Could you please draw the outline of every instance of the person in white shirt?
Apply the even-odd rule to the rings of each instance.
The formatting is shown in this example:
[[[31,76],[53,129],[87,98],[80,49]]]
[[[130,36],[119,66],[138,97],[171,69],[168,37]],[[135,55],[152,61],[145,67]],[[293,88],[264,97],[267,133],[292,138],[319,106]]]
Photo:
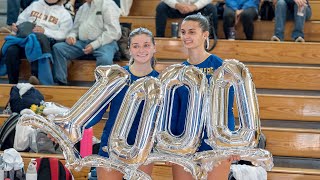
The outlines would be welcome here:
[[[217,32],[218,20],[217,10],[216,5],[212,4],[212,0],[161,0],[160,4],[157,6],[156,11],[156,36],[159,37],[165,37],[165,32],[167,20],[169,18],[184,18],[189,15],[193,14],[197,14],[198,12],[210,19],[209,19],[210,25],[214,27],[214,32]],[[210,32],[210,36],[213,37],[213,32]]]
[[[79,9],[76,14],[74,25],[65,42],[58,43],[53,46],[53,57],[54,61],[53,66],[53,74],[55,82],[61,85],[67,85],[67,60],[73,60],[86,54],[92,54],[96,59],[96,66],[103,65],[108,65],[112,64],[114,55],[119,49],[117,43],[121,36],[121,28],[119,20],[121,11],[120,10],[113,0],[87,0]]]

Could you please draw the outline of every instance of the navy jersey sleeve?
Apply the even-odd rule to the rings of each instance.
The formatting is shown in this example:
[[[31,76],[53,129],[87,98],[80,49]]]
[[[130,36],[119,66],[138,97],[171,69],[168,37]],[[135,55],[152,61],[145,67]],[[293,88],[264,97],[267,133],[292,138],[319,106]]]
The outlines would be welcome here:
[[[101,110],[100,111],[86,126],[85,128],[87,129],[97,124],[102,118],[107,109],[108,109],[109,105],[109,104],[106,106]]]

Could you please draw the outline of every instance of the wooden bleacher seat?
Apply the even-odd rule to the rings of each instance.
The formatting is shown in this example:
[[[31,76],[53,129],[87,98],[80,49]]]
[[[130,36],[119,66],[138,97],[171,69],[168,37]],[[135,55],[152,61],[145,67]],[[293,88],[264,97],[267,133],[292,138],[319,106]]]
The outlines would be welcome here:
[[[260,65],[248,64],[247,66],[252,74],[253,78],[256,88],[275,89],[307,90],[316,90],[320,89],[319,79],[319,75],[315,75],[320,71],[320,67],[312,67],[292,66],[270,65]],[[71,81],[91,82],[95,81],[93,72],[96,66],[95,61],[89,60],[74,60],[72,64],[68,71],[68,80]],[[180,64],[182,60],[174,62],[162,61],[158,61],[156,66],[156,70],[160,72],[170,65],[175,64]],[[20,77],[23,79],[28,79],[30,76],[30,64],[23,60],[22,65],[23,67],[27,67],[22,70]],[[127,65],[129,61],[114,62],[122,66]]]
[[[241,40],[237,41],[219,40],[217,46],[210,52],[224,59],[237,59],[244,63],[262,63],[285,64],[293,64],[316,65],[320,65],[319,57],[320,57],[316,50],[320,48],[320,43],[299,43],[283,42],[259,41],[253,41]],[[156,43],[157,53],[155,54],[156,58],[161,59],[186,59],[186,55],[185,50],[180,39],[164,38],[156,38]]]
[[[319,60],[320,56],[317,50],[320,49],[320,43],[308,43],[310,42],[302,43],[281,42],[261,41],[255,41],[239,40],[233,41],[223,40],[219,40],[217,46],[210,52],[224,59],[237,59],[244,63],[266,63],[289,64],[295,64],[314,65],[319,66],[320,64]],[[180,39],[166,38],[156,38],[156,44],[157,52],[155,56],[159,61],[164,60],[169,60],[175,62],[178,60],[185,60],[187,56],[184,48]],[[0,37],[0,46],[2,46],[4,40]]]
[[[253,78],[256,88],[277,89],[307,90],[316,90],[320,89],[319,78],[316,74],[320,71],[320,67],[312,67],[290,66],[268,65],[258,65],[248,64],[247,66],[252,74]],[[68,74],[68,79],[71,81],[94,81],[94,76],[92,72],[95,67],[95,63],[92,61],[73,61],[73,64],[69,70]],[[155,69],[161,72],[167,67],[173,64],[180,64],[182,60],[174,62],[162,61],[158,61]],[[129,61],[123,61],[119,62],[115,62],[121,66],[127,65]],[[24,79],[30,76],[29,73],[31,71],[27,71],[28,73]]]
[[[320,95],[299,95],[264,93],[266,92],[258,93],[258,98],[260,110],[260,118],[263,119],[291,120],[304,121],[320,121],[320,109],[317,107],[320,107]],[[72,107],[72,105],[90,88],[86,87],[64,86],[36,86],[37,89],[43,94],[46,101],[50,101],[58,103],[68,107]],[[10,89],[11,89],[12,85],[4,84],[0,84],[0,107],[5,107],[6,103],[8,102]]]
[[[266,149],[270,151],[274,156],[298,157],[305,158],[320,158],[320,153],[319,155],[320,148],[320,144],[318,143],[320,138],[320,130],[316,129],[281,128],[275,127],[262,127],[262,131],[265,135],[267,139]],[[106,119],[102,119],[94,128],[94,135],[98,138],[100,138],[103,130]],[[2,125],[9,115],[0,115],[0,125]]]
[[[320,63],[317,51],[320,47],[320,43],[306,43],[302,44],[282,42],[284,43],[254,41],[233,41],[221,40],[212,52],[213,53],[223,58],[235,58],[246,64],[253,76],[256,88],[275,89],[306,90],[316,90],[320,89],[320,85],[319,81],[320,75]],[[156,56],[158,59],[158,63],[156,69],[160,72],[169,65],[181,63],[186,57],[181,41],[178,39],[162,38],[156,38],[157,50]],[[95,61],[89,60],[74,60],[69,72],[68,81],[94,81],[94,76],[93,71],[95,68]],[[20,77],[27,80],[30,75],[30,64],[23,60],[21,71]],[[114,62],[122,66],[126,65],[129,61],[120,61],[118,62]]]

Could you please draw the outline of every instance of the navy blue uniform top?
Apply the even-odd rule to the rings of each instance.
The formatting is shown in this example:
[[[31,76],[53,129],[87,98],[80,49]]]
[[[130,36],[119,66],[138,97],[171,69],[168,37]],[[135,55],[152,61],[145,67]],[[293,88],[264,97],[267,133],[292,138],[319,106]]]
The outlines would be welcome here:
[[[184,132],[186,115],[187,115],[187,109],[189,97],[189,93],[188,89],[184,86],[177,88],[174,98],[172,117],[171,130],[173,134],[178,136],[182,134]],[[206,59],[206,60],[199,64],[195,65],[194,66],[199,68],[206,76],[208,80],[213,74],[215,69],[216,70],[217,69],[222,65],[223,61],[222,59],[212,54]],[[229,93],[228,119],[228,126],[230,130],[234,130],[235,123],[234,122],[233,106],[234,92],[233,88],[230,88]],[[205,129],[204,131],[204,135],[202,139],[201,144],[198,150],[199,151],[211,150],[212,148],[204,142],[204,139],[207,139],[207,134]],[[188,62],[186,61],[182,63],[185,65],[192,65]]]
[[[108,139],[112,130],[114,124],[119,110],[120,110],[121,105],[125,95],[130,85],[126,85],[112,100],[110,103],[110,108],[109,117],[105,125],[101,139],[100,149],[99,151],[99,155],[103,156],[108,157],[108,153],[102,150],[103,147],[108,145]],[[145,101],[142,101],[137,112],[136,116],[129,133],[127,142],[131,145],[135,143],[135,138],[139,124],[140,118],[142,113],[143,103]],[[90,121],[86,127],[87,128],[91,127],[100,121],[103,115],[106,111],[109,105],[103,109]],[[130,74],[131,78],[130,84],[142,77],[140,77],[133,75],[129,68],[129,66],[124,66],[123,68],[127,70]],[[157,71],[153,70],[152,72],[145,76],[149,76],[156,77],[160,74]]]

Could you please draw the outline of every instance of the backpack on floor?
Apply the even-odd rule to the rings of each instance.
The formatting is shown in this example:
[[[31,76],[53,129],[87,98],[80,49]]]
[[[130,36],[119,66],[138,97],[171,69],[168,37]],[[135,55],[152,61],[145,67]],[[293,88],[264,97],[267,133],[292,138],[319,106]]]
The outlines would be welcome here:
[[[73,177],[70,171],[63,165],[61,161],[56,158],[37,158],[36,161],[37,179],[42,180],[42,179],[51,180],[71,180],[74,178]]]
[[[20,114],[16,113],[12,113],[4,123],[0,130],[0,150],[4,150],[6,149],[13,148],[15,133],[15,131],[16,125],[20,117]]]

